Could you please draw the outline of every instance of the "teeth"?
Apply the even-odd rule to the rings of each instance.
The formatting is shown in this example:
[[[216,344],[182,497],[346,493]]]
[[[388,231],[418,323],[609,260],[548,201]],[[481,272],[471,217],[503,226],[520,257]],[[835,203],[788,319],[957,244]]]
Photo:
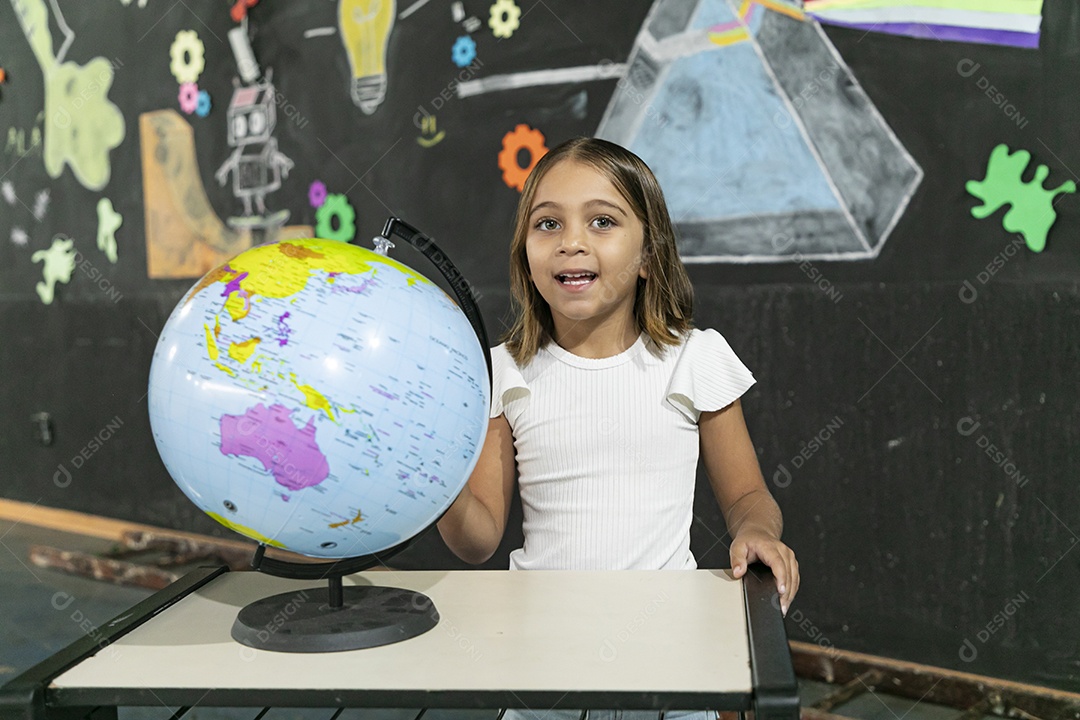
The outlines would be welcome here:
[[[586,272],[582,273],[562,274],[557,276],[560,282],[564,284],[575,285],[584,285],[596,278],[596,274]]]

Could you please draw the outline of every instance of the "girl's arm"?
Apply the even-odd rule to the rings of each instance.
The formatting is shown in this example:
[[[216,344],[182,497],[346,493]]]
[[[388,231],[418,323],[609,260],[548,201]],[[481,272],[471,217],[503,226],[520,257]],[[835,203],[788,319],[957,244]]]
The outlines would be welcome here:
[[[799,581],[798,563],[790,549],[780,541],[783,523],[779,508],[766,487],[741,409],[741,401],[737,400],[721,410],[701,413],[699,420],[701,454],[712,488],[723,513],[728,530],[733,539],[730,550],[733,575],[741,578],[750,562],[761,561],[770,567],[776,577],[782,610],[785,614],[798,589]]]
[[[503,414],[491,420],[480,456],[468,482],[450,508],[437,523],[439,532],[449,548],[461,559],[471,564],[482,564],[495,553],[501,541],[508,520],[515,478],[515,452],[511,427]]]

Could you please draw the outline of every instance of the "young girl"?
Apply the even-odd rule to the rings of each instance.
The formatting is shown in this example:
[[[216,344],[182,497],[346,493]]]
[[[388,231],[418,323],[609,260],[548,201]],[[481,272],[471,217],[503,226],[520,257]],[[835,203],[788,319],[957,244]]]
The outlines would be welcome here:
[[[760,560],[773,569],[784,614],[799,586],[798,565],[791,550],[781,542],[782,515],[766,487],[743,418],[739,398],[755,380],[717,331],[691,329],[692,287],[677,252],[674,231],[658,182],[644,162],[630,151],[602,139],[578,138],[560,145],[542,158],[525,183],[517,213],[509,267],[518,316],[504,343],[493,350],[493,388],[490,426],[479,460],[467,484],[437,527],[451,550],[468,563],[481,564],[494,554],[503,536],[517,478],[523,506],[524,546],[510,553],[510,569],[696,569],[689,541],[699,451],[731,537],[730,558],[735,578],[743,576],[749,563]]]

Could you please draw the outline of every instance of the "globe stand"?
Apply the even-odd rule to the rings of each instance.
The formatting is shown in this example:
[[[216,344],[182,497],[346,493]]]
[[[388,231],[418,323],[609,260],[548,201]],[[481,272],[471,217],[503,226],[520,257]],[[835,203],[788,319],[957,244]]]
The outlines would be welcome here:
[[[266,597],[242,607],[233,625],[231,635],[237,642],[257,649],[282,652],[334,652],[375,647],[408,639],[422,634],[439,624],[439,615],[430,598],[421,593],[405,589],[379,586],[343,586],[342,576],[355,571],[357,565],[371,566],[378,562],[363,558],[353,558],[346,562],[303,564],[288,563],[264,558],[265,546],[259,545],[251,564],[253,568],[270,574],[309,580],[316,571],[328,580],[328,593],[312,587]]]
[[[247,646],[263,650],[300,653],[346,651],[380,646],[416,637],[436,626],[440,616],[427,595],[405,589],[376,586],[342,586],[341,575],[329,578],[329,596],[312,588],[262,598],[244,607],[237,616],[231,631],[233,639]]]

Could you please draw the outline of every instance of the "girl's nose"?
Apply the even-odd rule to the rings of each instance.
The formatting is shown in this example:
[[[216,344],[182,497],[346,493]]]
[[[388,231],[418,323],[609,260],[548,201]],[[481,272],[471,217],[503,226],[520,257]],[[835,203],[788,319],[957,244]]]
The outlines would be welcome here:
[[[560,235],[561,242],[559,248],[559,253],[570,254],[575,254],[579,252],[587,252],[587,245],[584,230],[573,226],[566,228],[564,232]]]

